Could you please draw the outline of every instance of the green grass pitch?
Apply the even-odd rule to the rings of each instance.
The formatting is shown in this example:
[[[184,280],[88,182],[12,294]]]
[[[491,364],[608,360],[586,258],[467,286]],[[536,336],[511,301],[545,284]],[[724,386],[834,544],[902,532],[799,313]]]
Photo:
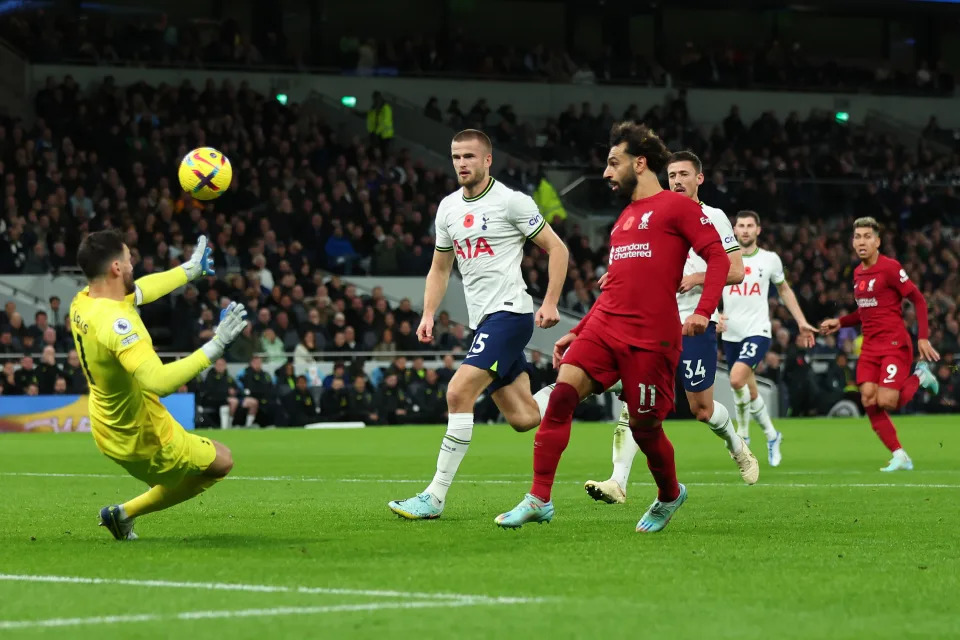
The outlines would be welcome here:
[[[744,487],[721,442],[702,425],[686,422],[667,423],[689,499],[663,534],[636,534],[633,527],[655,494],[641,455],[636,462],[627,505],[601,505],[587,498],[582,482],[609,476],[612,425],[577,424],[558,473],[553,523],[514,531],[497,530],[492,518],[515,505],[530,485],[533,433],[515,434],[504,425],[478,426],[441,520],[420,522],[400,521],[385,504],[420,491],[432,475],[443,427],[382,428],[353,431],[282,430],[209,432],[232,448],[236,463],[232,476],[193,502],[138,520],[139,541],[119,544],[95,524],[98,508],[139,494],[142,487],[97,452],[89,434],[3,435],[0,443],[0,637],[23,638],[377,638],[691,638],[704,639],[960,638],[960,456],[960,434],[955,417],[898,417],[896,422],[917,471],[890,475],[877,471],[889,457],[864,420],[782,420],[784,463],[778,470],[767,467],[762,443],[760,484]]]

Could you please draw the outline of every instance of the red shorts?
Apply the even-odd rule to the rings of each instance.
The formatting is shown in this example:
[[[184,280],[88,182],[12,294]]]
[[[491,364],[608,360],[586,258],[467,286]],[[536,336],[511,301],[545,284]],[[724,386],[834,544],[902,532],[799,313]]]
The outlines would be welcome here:
[[[857,384],[861,385],[872,381],[882,387],[899,390],[908,377],[912,374],[913,364],[913,356],[912,347],[907,346],[884,354],[862,353],[858,359],[856,377]]]
[[[565,353],[562,362],[582,369],[605,389],[610,387],[618,380],[622,380],[623,388],[622,396],[628,407],[631,416],[665,418],[673,410],[675,373],[680,356],[678,352],[663,353],[646,350],[629,345],[612,335],[598,331],[589,326],[583,329]]]

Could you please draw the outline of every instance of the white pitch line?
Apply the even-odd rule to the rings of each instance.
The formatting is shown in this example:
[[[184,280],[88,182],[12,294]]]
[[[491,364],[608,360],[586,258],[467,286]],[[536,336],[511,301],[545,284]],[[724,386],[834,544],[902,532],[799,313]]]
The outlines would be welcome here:
[[[425,478],[356,477],[352,478],[336,478],[309,476],[229,476],[227,480],[236,481],[330,483],[384,483],[407,484],[425,484]],[[940,489],[960,489],[960,484],[933,483],[929,484],[917,483],[797,483],[759,482],[755,487],[806,488],[915,488]],[[131,479],[129,476],[118,474],[50,473],[32,472],[0,472],[0,476],[11,476],[61,478],[126,479]],[[501,480],[460,478],[465,483],[492,485],[513,485],[524,480],[530,480],[530,476],[518,476],[516,480]],[[728,482],[694,482],[684,483],[693,486],[720,487],[740,484],[732,480]],[[735,472],[705,472],[711,475],[727,475],[734,476]],[[582,484],[580,480],[572,481],[557,481],[557,484]],[[798,474],[796,475],[830,475],[829,472],[820,473]],[[691,472],[680,476],[695,475],[703,472]],[[638,482],[635,484],[652,484]],[[781,474],[777,471],[774,476]]]
[[[450,601],[396,602],[299,607],[283,607],[231,610],[213,610],[185,611],[172,614],[136,614],[101,616],[81,618],[58,618],[34,620],[0,620],[0,630],[36,628],[50,628],[92,625],[188,620],[286,616],[396,609],[444,608],[482,605],[501,604],[495,601],[454,600]]]
[[[539,598],[489,596],[485,595],[418,592],[313,587],[232,583],[104,578],[73,576],[18,574],[0,574],[0,581],[101,585],[115,585],[156,588],[193,589],[216,591],[240,591],[244,592],[355,596],[424,599],[443,601],[466,601],[482,604],[515,604],[541,602]]]

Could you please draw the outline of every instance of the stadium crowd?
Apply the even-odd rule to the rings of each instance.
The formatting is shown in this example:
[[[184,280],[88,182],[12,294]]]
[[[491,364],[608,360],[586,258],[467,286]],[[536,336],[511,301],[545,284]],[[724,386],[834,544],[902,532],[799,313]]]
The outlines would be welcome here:
[[[402,149],[388,153],[362,139],[343,139],[316,117],[259,95],[243,85],[116,86],[111,78],[85,92],[69,77],[58,83],[52,78],[36,97],[37,123],[31,128],[8,120],[0,126],[0,171],[5,189],[0,232],[0,273],[46,273],[72,266],[78,242],[85,232],[103,228],[119,228],[132,250],[136,277],[178,265],[195,237],[206,233],[214,244],[218,275],[185,288],[181,295],[144,307],[144,319],[160,350],[188,351],[208,338],[223,298],[243,300],[256,320],[226,355],[231,362],[250,363],[257,352],[269,374],[283,368],[291,351],[298,366],[314,358],[343,359],[359,370],[351,352],[389,353],[430,349],[416,341],[417,314],[408,299],[392,305],[378,289],[363,297],[339,277],[359,273],[423,275],[432,256],[431,224],[439,199],[456,188],[453,175],[416,164]],[[808,319],[834,316],[853,301],[848,287],[852,265],[848,239],[850,217],[873,214],[888,227],[883,246],[898,254],[931,303],[932,339],[952,363],[960,341],[957,310],[960,294],[956,268],[960,238],[938,220],[960,213],[960,202],[949,187],[935,194],[924,189],[929,167],[952,168],[947,159],[923,156],[927,165],[878,138],[866,146],[846,128],[816,116],[795,126],[766,115],[747,127],[733,108],[729,117],[699,150],[712,173],[702,191],[702,199],[731,213],[747,208],[759,211],[767,224],[760,243],[779,251]],[[180,193],[171,169],[189,148],[215,145],[233,160],[235,187],[217,201],[200,203]],[[561,302],[569,310],[585,314],[596,299],[607,258],[576,225],[554,221],[571,250],[571,263]],[[62,316],[28,326],[18,314],[6,313],[0,320],[0,353],[67,353],[69,336],[50,335],[46,326],[63,327]],[[808,191],[806,186],[782,188],[770,176],[786,162],[797,173],[819,169],[829,156],[818,141],[837,150],[835,165],[858,177],[886,177],[887,181]],[[604,119],[586,119],[582,112],[560,119],[562,138],[585,144],[604,140]],[[792,356],[794,328],[783,308],[770,301],[778,318],[777,347],[767,362],[771,377]],[[469,331],[441,316],[435,349],[438,356],[465,350],[470,344]],[[681,95],[647,114],[666,132],[678,121],[695,133]],[[531,245],[522,266],[532,295],[541,296],[546,285],[546,257]],[[821,339],[812,355],[856,354],[856,340]],[[506,166],[497,176],[515,188],[528,188],[533,167]],[[82,380],[64,374],[68,390]],[[7,383],[4,387],[30,391],[29,385]],[[727,172],[743,179],[728,181]]]
[[[940,62],[920,61],[915,69],[896,68],[884,59],[847,64],[810,54],[800,41],[768,36],[735,43],[727,39],[710,43],[685,42],[680,50],[654,59],[621,50],[609,43],[594,55],[536,43],[497,45],[484,40],[483,35],[459,29],[382,39],[347,33],[313,50],[292,45],[275,16],[256,25],[252,33],[243,33],[236,19],[174,22],[165,14],[114,15],[87,10],[81,19],[56,11],[32,11],[11,12],[0,21],[0,35],[37,61],[100,64],[172,65],[197,68],[221,66],[260,66],[297,68],[319,67],[357,74],[416,75],[520,79],[583,84],[601,83],[738,88],[764,87],[938,95],[953,93],[954,77]]]

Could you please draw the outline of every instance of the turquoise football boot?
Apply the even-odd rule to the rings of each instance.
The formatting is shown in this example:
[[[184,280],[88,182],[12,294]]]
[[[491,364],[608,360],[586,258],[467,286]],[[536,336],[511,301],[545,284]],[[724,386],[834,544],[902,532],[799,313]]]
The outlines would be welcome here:
[[[926,362],[921,362],[917,365],[915,373],[918,377],[920,381],[920,387],[930,391],[932,394],[937,395],[940,387],[938,379],[936,377],[930,370],[929,364]]]
[[[554,515],[554,509],[552,501],[544,502],[528,493],[520,503],[510,511],[499,515],[495,519],[495,523],[501,528],[518,528],[529,522],[544,523],[549,523]]]
[[[671,502],[661,502],[659,499],[654,501],[637,524],[636,531],[645,533],[656,532],[663,530],[678,509],[687,500],[687,492],[684,484],[679,484],[680,494],[677,499]]]
[[[436,519],[443,513],[443,504],[438,501],[431,493],[424,492],[412,497],[404,500],[388,502],[388,506],[394,513],[403,518],[412,520],[427,519]]]

